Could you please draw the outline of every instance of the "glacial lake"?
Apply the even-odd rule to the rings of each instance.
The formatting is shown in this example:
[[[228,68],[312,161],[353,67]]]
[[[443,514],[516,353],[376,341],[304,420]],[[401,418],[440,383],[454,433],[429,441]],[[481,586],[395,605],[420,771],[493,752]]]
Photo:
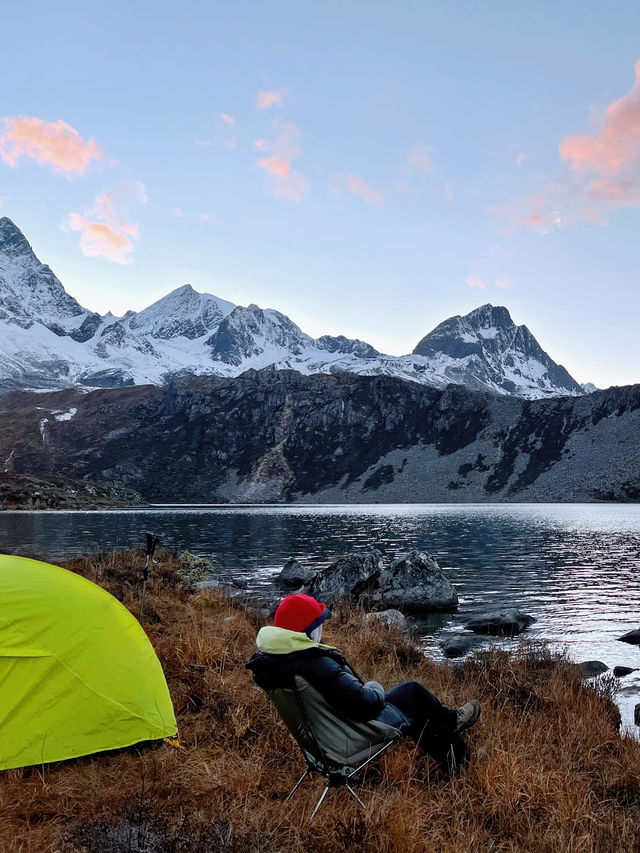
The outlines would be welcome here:
[[[163,547],[190,551],[213,560],[219,578],[236,580],[250,593],[275,589],[274,580],[290,554],[317,569],[344,552],[377,546],[388,559],[416,548],[433,554],[450,577],[461,599],[457,613],[435,615],[417,624],[428,654],[442,659],[439,641],[482,609],[514,605],[538,619],[524,635],[564,650],[576,661],[598,659],[610,666],[640,667],[640,648],[616,641],[617,637],[640,625],[640,505],[602,504],[420,505],[322,505],[182,507],[82,512],[0,512],[0,552],[62,558],[105,549],[141,547],[146,530],[160,536]],[[640,671],[620,680],[622,691],[618,696],[625,726],[632,727],[634,705],[640,701]],[[510,646],[519,640],[499,640],[500,645]]]

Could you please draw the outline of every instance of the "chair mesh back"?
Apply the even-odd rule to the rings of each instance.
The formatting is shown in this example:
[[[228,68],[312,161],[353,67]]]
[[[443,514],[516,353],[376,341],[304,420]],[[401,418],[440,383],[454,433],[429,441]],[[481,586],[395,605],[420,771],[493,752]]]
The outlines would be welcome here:
[[[287,727],[298,743],[308,763],[317,769],[322,770],[358,764],[368,758],[384,744],[402,737],[398,729],[375,720],[367,722],[358,722],[346,719],[330,706],[321,693],[300,676],[295,676],[296,689],[278,688],[267,693]]]

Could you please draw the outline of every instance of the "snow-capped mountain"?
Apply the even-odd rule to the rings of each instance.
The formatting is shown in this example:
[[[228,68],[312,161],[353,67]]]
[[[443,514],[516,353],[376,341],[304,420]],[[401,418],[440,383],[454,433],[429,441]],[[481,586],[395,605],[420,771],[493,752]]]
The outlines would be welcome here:
[[[450,318],[421,340],[412,354],[398,357],[382,354],[363,341],[326,335],[314,340],[281,312],[252,305],[243,307],[183,285],[140,312],[128,312],[122,318],[90,312],[71,297],[49,267],[40,262],[20,230],[6,217],[0,219],[0,389],[54,389],[72,386],[101,387],[140,384],[163,384],[182,376],[208,374],[234,377],[249,369],[293,369],[305,374],[349,371],[363,375],[384,374],[438,387],[456,383],[499,394],[530,398],[585,394],[585,390],[563,369],[549,358],[525,326],[515,326],[506,308],[484,305],[464,317]]]
[[[583,387],[576,382],[563,367],[555,363],[544,351],[526,326],[516,326],[507,309],[486,304],[463,316],[455,316],[444,321],[418,343],[413,352],[432,360],[437,358],[450,381],[476,389],[490,388],[498,392],[523,396],[553,396],[562,388],[566,394],[579,395],[585,393]],[[539,393],[533,394],[522,394],[523,387]]]

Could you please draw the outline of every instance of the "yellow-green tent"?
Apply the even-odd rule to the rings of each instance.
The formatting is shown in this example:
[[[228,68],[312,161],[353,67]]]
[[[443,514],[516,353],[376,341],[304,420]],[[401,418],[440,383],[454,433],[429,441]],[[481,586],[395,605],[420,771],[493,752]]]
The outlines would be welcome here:
[[[66,759],[176,734],[175,715],[161,665],[142,627],[124,606],[102,588],[76,574],[59,567],[24,558],[0,555],[0,770]]]

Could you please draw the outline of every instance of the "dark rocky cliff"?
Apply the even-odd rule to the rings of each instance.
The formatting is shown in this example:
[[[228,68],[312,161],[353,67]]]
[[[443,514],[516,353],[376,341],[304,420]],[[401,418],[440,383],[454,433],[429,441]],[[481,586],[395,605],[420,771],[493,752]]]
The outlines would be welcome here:
[[[81,393],[73,390],[40,394],[13,392],[0,398],[0,470],[116,481],[140,491],[149,501],[239,501],[433,501],[636,500],[640,498],[640,386],[612,389],[582,397],[532,401],[496,396],[455,386],[440,390],[388,377],[363,377],[350,374],[304,376],[292,371],[248,372],[237,378],[199,377],[162,387],[146,386]],[[68,411],[75,414],[62,420],[54,413]]]

